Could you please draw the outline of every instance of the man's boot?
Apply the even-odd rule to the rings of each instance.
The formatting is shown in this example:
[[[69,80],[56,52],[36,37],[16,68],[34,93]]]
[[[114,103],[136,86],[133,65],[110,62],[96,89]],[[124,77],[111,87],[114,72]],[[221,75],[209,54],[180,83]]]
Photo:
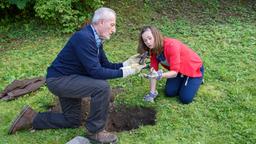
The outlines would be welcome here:
[[[101,131],[97,133],[93,134],[94,133],[87,132],[87,138],[91,140],[92,141],[99,143],[104,143],[102,144],[111,143],[117,143],[117,137],[116,135],[111,133],[104,130],[102,131]]]
[[[12,124],[9,130],[8,134],[12,134],[16,133],[16,131],[28,129],[31,129],[32,128],[32,124],[33,120],[37,114],[38,113],[34,111],[31,107],[27,106],[25,106],[22,110],[18,116]]]

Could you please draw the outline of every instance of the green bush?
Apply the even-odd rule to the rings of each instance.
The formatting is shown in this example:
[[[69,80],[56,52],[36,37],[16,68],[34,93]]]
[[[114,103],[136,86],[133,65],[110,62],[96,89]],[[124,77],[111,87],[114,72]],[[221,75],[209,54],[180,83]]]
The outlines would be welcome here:
[[[0,4],[0,8],[2,9],[9,8],[10,7],[10,3],[7,1],[1,1]]]
[[[95,1],[91,0],[84,1],[80,0],[57,0],[59,1],[53,0],[37,0],[35,5],[34,8],[36,12],[36,15],[43,19],[47,21],[54,21],[59,23],[64,27],[63,32],[71,32],[75,29],[79,27],[79,25],[89,18],[90,14],[91,11],[103,5],[103,1],[99,0]]]
[[[90,15],[94,10],[103,5],[103,0],[8,0],[6,1],[0,1],[0,9],[11,18],[12,16],[7,11],[11,11],[16,8],[17,11],[20,12],[25,11],[29,11],[29,13],[24,13],[28,15],[27,16],[31,17],[32,16],[28,14],[34,14],[35,12],[34,18],[35,16],[40,18],[47,23],[51,23],[57,24],[63,27],[63,32],[67,33],[72,32],[79,27],[84,21],[90,17]]]
[[[8,8],[12,5],[16,5],[17,7],[17,8],[21,9],[25,9],[25,8],[29,2],[33,2],[35,0],[5,0],[0,2],[0,6],[2,9],[7,8]]]

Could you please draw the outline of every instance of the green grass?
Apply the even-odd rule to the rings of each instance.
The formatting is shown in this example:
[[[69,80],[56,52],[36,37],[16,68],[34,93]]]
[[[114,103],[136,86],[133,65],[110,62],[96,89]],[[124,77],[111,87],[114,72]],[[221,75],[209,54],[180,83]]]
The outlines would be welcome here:
[[[227,143],[235,143],[239,144],[246,143],[251,144],[256,143],[256,90],[255,85],[256,77],[255,73],[256,57],[256,42],[255,11],[246,10],[245,5],[235,5],[229,8],[231,12],[235,9],[240,13],[242,17],[229,17],[225,19],[218,17],[207,22],[207,17],[204,22],[196,21],[192,21],[185,17],[179,17],[173,20],[168,14],[160,17],[156,13],[155,9],[165,10],[167,6],[161,7],[153,8],[149,2],[140,9],[141,3],[123,2],[110,2],[109,4],[112,8],[117,9],[118,16],[118,25],[116,35],[109,41],[105,45],[105,49],[110,60],[116,62],[124,60],[136,52],[138,31],[138,28],[143,25],[150,24],[156,25],[167,36],[173,37],[181,40],[187,44],[201,56],[204,62],[205,70],[205,79],[206,83],[202,85],[193,103],[188,105],[184,105],[180,104],[177,98],[169,98],[164,96],[163,90],[165,82],[164,80],[159,83],[158,88],[160,94],[155,103],[147,103],[143,101],[143,97],[148,91],[148,81],[144,79],[142,81],[138,76],[134,76],[127,78],[110,80],[111,87],[120,86],[125,88],[126,92],[117,96],[115,103],[131,105],[152,107],[157,110],[157,124],[154,126],[142,126],[138,129],[130,131],[117,133],[119,139],[119,143],[124,144],[130,143],[139,144],[193,143],[204,144]],[[61,35],[57,29],[51,27],[43,26],[35,21],[30,22],[21,22],[17,24],[6,24],[1,25],[1,31],[6,37],[0,41],[0,91],[15,79],[29,78],[29,77],[45,75],[47,68],[60,50],[65,44],[70,35]],[[19,132],[15,135],[6,135],[12,120],[16,117],[23,105],[28,104],[38,111],[45,111],[47,105],[54,103],[54,96],[48,91],[46,87],[42,87],[37,91],[13,101],[8,102],[0,101],[0,143],[46,143],[44,144],[53,143],[60,144],[66,142],[77,135],[84,135],[84,128],[73,129],[45,130],[33,132],[23,131]],[[128,9],[131,15],[124,10]],[[150,19],[155,16],[154,20]]]

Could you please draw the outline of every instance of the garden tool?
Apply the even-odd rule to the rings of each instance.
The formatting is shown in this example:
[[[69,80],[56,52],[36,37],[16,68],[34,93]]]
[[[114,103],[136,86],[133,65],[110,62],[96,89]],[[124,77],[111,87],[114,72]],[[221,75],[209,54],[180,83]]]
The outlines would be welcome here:
[[[147,51],[143,53],[138,57],[140,57],[139,64],[141,65],[145,63],[147,58],[149,58],[149,52]]]

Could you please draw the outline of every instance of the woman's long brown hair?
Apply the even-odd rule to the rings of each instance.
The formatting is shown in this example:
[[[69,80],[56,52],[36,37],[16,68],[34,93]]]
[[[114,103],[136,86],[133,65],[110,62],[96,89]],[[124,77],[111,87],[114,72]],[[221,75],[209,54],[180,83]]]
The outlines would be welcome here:
[[[150,30],[151,31],[154,38],[155,47],[153,48],[151,52],[153,52],[153,53],[158,55],[159,54],[163,51],[163,37],[161,33],[156,27],[152,26],[143,26],[141,30],[139,35],[139,39],[137,52],[141,54],[146,51],[149,51],[150,50],[145,44],[142,38],[142,34],[146,31]]]

